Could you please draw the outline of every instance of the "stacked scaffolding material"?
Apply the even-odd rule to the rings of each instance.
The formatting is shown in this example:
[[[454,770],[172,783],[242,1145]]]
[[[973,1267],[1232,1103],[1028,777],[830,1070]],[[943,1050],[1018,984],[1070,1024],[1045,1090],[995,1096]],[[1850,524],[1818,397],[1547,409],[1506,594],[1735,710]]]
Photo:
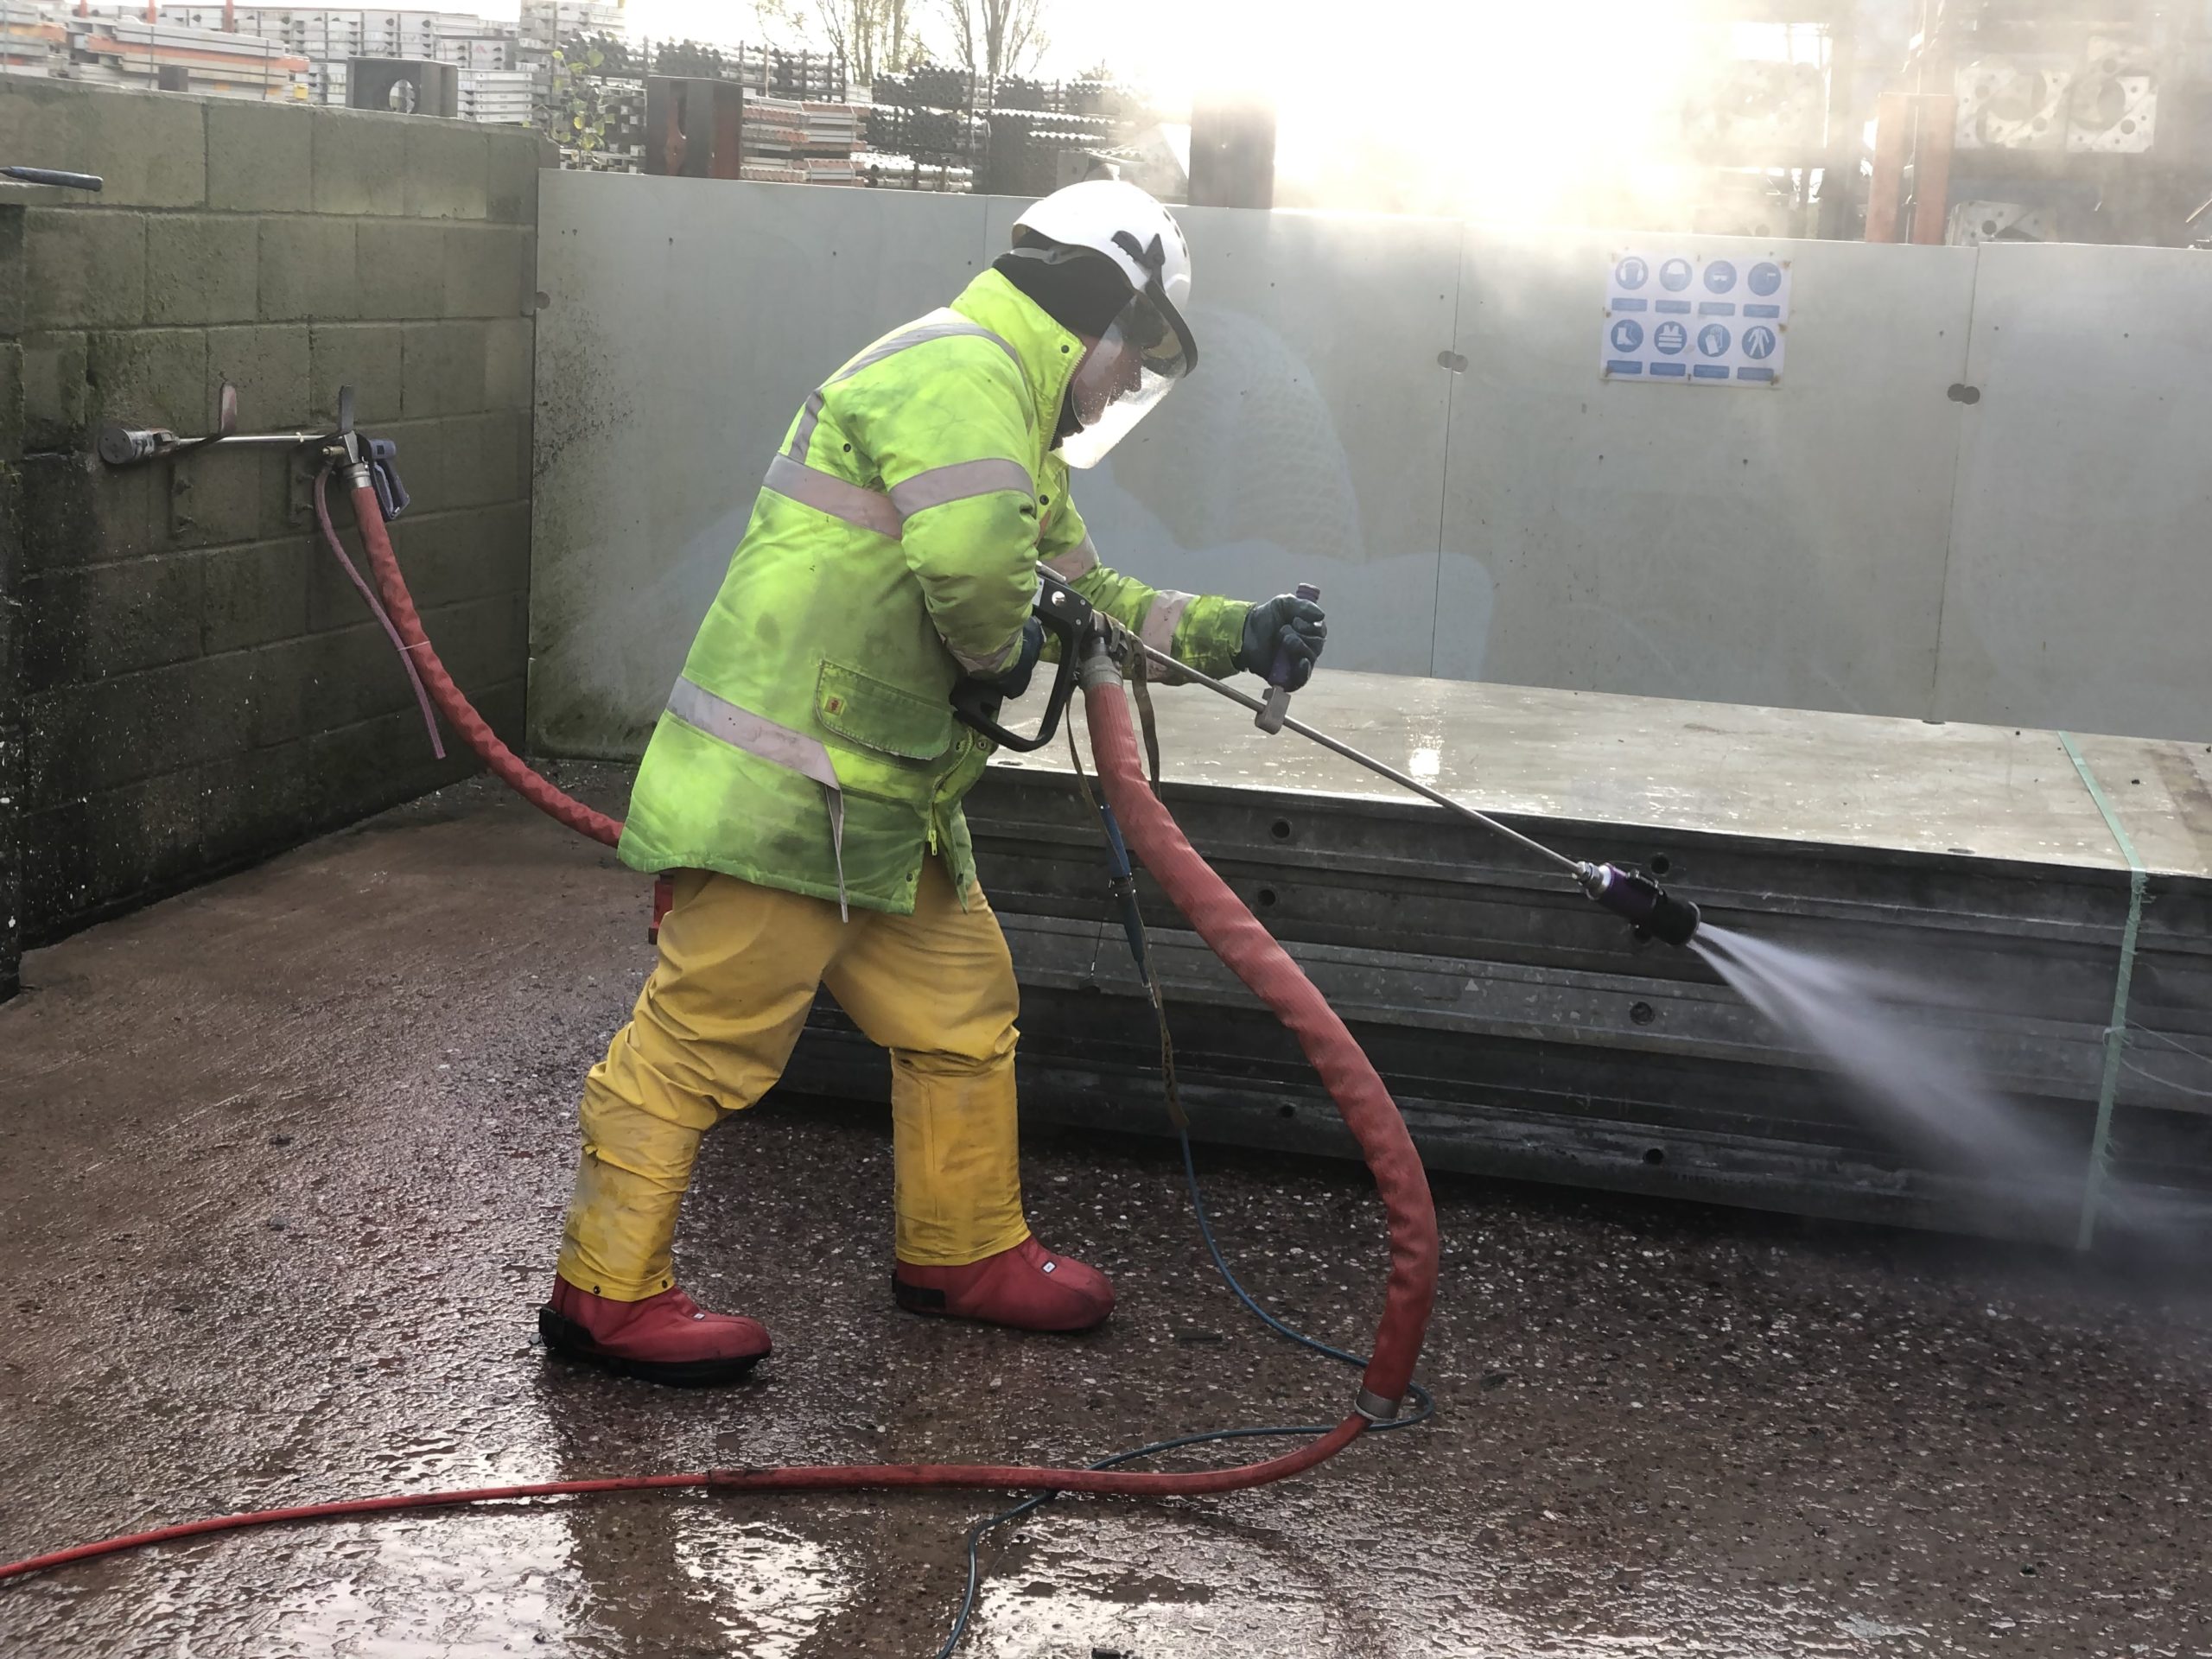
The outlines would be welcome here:
[[[741,177],[750,180],[799,183],[852,184],[857,181],[853,159],[861,145],[860,111],[849,104],[823,100],[794,100],[749,95],[745,98],[742,118]]]
[[[1107,81],[1046,82],[1014,76],[986,82],[963,71],[927,66],[876,79],[861,170],[864,181],[884,188],[978,189],[991,194],[1042,195],[1058,187],[1063,156],[1095,154],[1131,145],[1154,120],[1138,97]]]
[[[1122,124],[1109,118],[999,108],[988,116],[988,147],[983,188],[988,194],[1039,197],[1058,188],[1060,156],[1070,152],[1095,153],[1121,147],[1128,137]]]
[[[963,164],[924,161],[907,155],[867,149],[855,156],[855,181],[870,188],[955,194],[970,194],[974,188],[973,169]]]
[[[530,72],[512,69],[476,70],[463,68],[459,74],[459,113],[461,118],[481,123],[530,125],[535,118],[536,92],[534,78]]]
[[[520,68],[519,44],[516,26],[464,15],[446,15],[437,18],[434,55],[469,73],[515,72]]]
[[[963,72],[924,66],[898,76],[879,76],[873,87],[874,106],[868,113],[867,149],[861,159],[861,181],[879,188],[970,193],[988,148],[988,125],[976,111],[978,101],[975,78]]]
[[[644,169],[646,108],[645,89],[642,77],[594,75],[582,78],[583,91],[593,105],[600,127],[600,143],[589,150],[563,144],[563,165],[590,170],[639,172]]]
[[[849,90],[842,59],[814,53],[743,44],[728,49],[689,40],[647,43],[644,54],[653,74],[732,80],[741,86],[748,96],[835,104],[846,103]]]
[[[2201,7],[2035,7],[2005,0],[1948,0],[1905,67],[1956,97],[1949,240],[2050,240],[2203,246],[2212,219],[2202,208],[2212,190],[2212,13]]]
[[[305,101],[308,96],[308,60],[279,43],[250,35],[144,21],[143,17],[114,16],[89,19],[70,31],[68,73],[74,79],[127,86],[260,100]]]
[[[546,53],[572,38],[588,34],[619,34],[626,27],[623,6],[591,0],[523,0],[518,20],[518,37],[524,48]]]
[[[484,79],[520,71],[518,25],[471,14],[389,9],[232,7],[229,32],[271,42],[309,61],[303,80],[307,101],[343,107],[347,102],[347,62],[354,57],[415,57],[452,63],[463,71],[461,114],[466,119],[528,123],[532,118],[530,77],[523,76],[521,105],[517,106],[512,80]],[[226,13],[221,5],[160,5],[156,20],[165,29],[221,29]]]
[[[48,76],[66,60],[67,31],[48,8],[22,0],[0,0],[0,73]]]

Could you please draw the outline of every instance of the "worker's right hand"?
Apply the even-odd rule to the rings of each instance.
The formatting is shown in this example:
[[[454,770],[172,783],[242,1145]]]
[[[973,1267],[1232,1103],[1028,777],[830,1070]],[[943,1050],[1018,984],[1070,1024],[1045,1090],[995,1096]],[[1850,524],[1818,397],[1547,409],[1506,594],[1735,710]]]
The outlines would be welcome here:
[[[1291,595],[1281,595],[1254,604],[1247,614],[1238,659],[1239,666],[1266,678],[1273,672],[1279,651],[1287,657],[1288,671],[1285,689],[1294,691],[1303,688],[1308,680],[1326,639],[1325,614],[1317,602]]]
[[[998,675],[982,677],[1004,700],[1017,700],[1026,693],[1045,643],[1045,628],[1040,620],[1033,614],[1024,624],[1019,647],[1010,665]]]

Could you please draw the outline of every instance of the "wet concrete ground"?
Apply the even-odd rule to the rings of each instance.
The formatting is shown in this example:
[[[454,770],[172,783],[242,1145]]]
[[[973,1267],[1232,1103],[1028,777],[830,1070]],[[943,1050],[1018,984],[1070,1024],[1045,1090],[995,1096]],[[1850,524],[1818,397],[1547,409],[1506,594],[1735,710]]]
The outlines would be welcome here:
[[[747,1462],[935,1459],[1077,1460],[1191,1427],[1333,1419],[1353,1391],[1348,1372],[1284,1348],[1234,1306],[1205,1264],[1167,1142],[1033,1138],[1026,1166],[1039,1234],[1116,1274],[1122,1307],[1105,1332],[1073,1340],[930,1324],[889,1301],[888,1127],[869,1112],[773,1101],[711,1137],[678,1253],[694,1292],[766,1319],[780,1350],[753,1383],[730,1392],[671,1393],[558,1367],[533,1344],[569,1174],[575,1089],[643,977],[643,885],[604,855],[480,783],[35,955],[0,1035],[0,1559],[214,1511],[392,1491]],[[2212,1287],[1937,1238],[1810,1229],[1769,1217],[1457,1181],[1440,1186],[1445,1275],[1426,1364],[1442,1414],[1291,1484],[1199,1503],[1064,1502],[992,1548],[976,1656],[1719,1656],[2212,1655]],[[725,1499],[683,1495],[327,1524],[175,1546],[0,1587],[0,1653],[74,1656],[928,1656],[955,1608],[969,1497]],[[1317,1335],[1359,1344],[1379,1306],[1379,1211],[1354,1168],[1202,1154],[1224,1239],[1256,1291]]]

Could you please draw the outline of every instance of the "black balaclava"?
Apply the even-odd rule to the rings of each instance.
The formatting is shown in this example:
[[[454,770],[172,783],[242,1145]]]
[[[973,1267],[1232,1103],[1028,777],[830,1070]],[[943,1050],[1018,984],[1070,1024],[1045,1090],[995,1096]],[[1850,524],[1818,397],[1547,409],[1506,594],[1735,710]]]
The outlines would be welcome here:
[[[1102,336],[1129,303],[1133,290],[1127,276],[1115,261],[1091,250],[1066,248],[1025,229],[1014,249],[995,260],[993,268],[1065,328],[1093,339]],[[1064,399],[1054,435],[1055,445],[1080,429],[1071,402]]]

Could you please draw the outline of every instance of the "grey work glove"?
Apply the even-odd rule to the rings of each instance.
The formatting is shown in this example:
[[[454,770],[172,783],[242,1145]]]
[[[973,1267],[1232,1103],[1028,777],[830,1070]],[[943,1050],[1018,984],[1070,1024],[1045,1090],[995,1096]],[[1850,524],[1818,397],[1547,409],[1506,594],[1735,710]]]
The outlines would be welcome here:
[[[1319,603],[1291,595],[1281,595],[1253,604],[1246,618],[1237,665],[1265,678],[1273,673],[1279,652],[1286,658],[1286,689],[1295,691],[1306,686],[1326,639],[1325,614]]]
[[[1018,700],[1026,693],[1045,644],[1045,630],[1041,620],[1033,614],[1024,624],[1019,647],[1010,665],[995,676],[981,677],[1002,700]]]

